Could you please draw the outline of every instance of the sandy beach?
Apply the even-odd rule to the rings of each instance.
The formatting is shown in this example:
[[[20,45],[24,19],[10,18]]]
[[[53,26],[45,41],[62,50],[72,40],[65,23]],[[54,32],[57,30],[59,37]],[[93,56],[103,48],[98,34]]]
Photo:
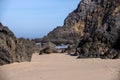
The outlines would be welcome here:
[[[76,57],[70,56],[66,54],[58,54],[52,53],[54,54],[42,55],[34,54],[31,62],[16,63],[5,65],[0,67],[0,80],[120,80],[118,77],[120,76],[119,74],[120,70],[119,71],[120,63],[120,59],[115,60],[111,60],[93,59],[76,59]]]

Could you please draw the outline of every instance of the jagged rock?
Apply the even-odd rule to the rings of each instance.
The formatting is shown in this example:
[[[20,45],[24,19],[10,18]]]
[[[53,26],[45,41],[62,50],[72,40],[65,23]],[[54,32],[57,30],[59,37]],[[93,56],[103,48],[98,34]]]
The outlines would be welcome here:
[[[118,0],[82,0],[79,5],[77,9],[75,10],[77,14],[78,12],[80,16],[83,16],[78,18],[81,19],[82,17],[85,25],[84,31],[84,35],[78,46],[77,51],[79,58],[104,58],[115,59],[119,57],[120,55],[120,22],[120,1]],[[86,17],[83,17],[84,16]]]
[[[25,43],[19,39],[17,39],[13,33],[7,28],[9,27],[3,26],[0,22],[0,65],[9,64],[10,63],[17,62],[26,61],[30,61],[31,60],[32,52],[33,51],[30,51],[31,46],[30,48],[29,44],[31,42],[27,43],[25,41]]]
[[[16,60],[15,56],[15,52],[16,44],[17,41],[13,33],[6,27],[4,27],[0,22],[0,65],[11,63],[15,61]]]

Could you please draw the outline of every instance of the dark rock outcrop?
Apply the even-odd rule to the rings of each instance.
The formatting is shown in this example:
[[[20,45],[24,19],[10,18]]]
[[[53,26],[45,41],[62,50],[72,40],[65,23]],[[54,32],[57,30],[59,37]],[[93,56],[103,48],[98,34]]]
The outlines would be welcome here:
[[[81,58],[95,58],[99,57],[100,58],[104,58],[115,59],[119,57],[120,53],[120,1],[118,0],[82,0],[79,5],[77,9],[75,11],[77,14],[78,12],[80,16],[79,19],[83,18],[85,28],[84,29],[84,36],[80,42],[78,47],[77,49],[77,53],[80,59]]]
[[[0,22],[0,65],[9,64],[10,63],[17,62],[26,61],[30,61],[31,60],[32,52],[31,50],[30,52],[30,48],[32,47],[28,46],[30,45],[28,44],[32,42],[25,43],[27,42],[21,41],[21,40],[16,38],[14,34],[8,29],[8,27],[3,26]]]

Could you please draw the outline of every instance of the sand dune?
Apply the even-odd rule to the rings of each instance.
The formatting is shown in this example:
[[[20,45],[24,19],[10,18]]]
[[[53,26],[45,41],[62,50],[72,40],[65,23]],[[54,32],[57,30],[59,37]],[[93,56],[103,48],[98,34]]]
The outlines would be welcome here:
[[[53,54],[55,53],[47,55],[42,55],[34,54],[32,60],[32,62],[15,63],[7,65],[1,66],[0,69],[0,80],[120,80],[118,79],[119,75],[119,72],[120,60],[111,60],[93,59],[77,59],[74,57],[64,54]]]

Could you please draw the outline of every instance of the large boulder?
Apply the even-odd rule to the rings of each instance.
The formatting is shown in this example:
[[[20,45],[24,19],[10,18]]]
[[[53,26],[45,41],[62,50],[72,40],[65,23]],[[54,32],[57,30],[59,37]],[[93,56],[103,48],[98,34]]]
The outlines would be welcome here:
[[[82,0],[79,5],[77,9],[75,11],[80,14],[78,15],[85,16],[83,19],[85,26],[84,31],[84,35],[81,40],[78,46],[77,51],[76,51],[80,59],[81,58],[105,58],[114,59],[119,58],[120,52],[120,1],[118,0]]]
[[[30,61],[31,61],[32,53],[36,52],[35,51],[36,46],[35,42],[32,41],[28,39],[20,38],[19,38],[17,43],[16,46],[17,44],[16,48],[15,52],[16,50],[17,59],[19,62]]]
[[[30,50],[30,46],[28,46],[29,44],[28,43],[24,43],[24,42],[16,38],[12,31],[9,30],[8,27],[4,26],[0,23],[0,65],[9,64],[10,63],[17,62],[26,61],[30,61],[31,59],[32,53],[34,52],[30,51],[28,50]]]
[[[57,53],[58,52],[56,48],[56,45],[54,43],[50,42],[47,42],[43,44],[39,53],[39,55],[43,54],[44,53],[48,54],[53,53]]]

